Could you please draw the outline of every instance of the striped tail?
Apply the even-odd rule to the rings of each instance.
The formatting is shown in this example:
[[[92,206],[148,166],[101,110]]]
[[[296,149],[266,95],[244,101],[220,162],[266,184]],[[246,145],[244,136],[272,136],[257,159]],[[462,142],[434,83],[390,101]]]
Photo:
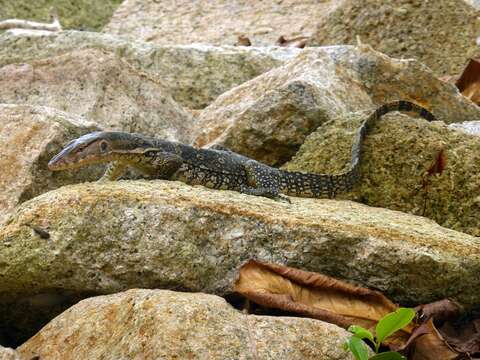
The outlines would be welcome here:
[[[283,188],[283,193],[293,196],[306,197],[326,197],[333,198],[337,193],[341,192],[350,191],[360,178],[359,167],[361,146],[364,139],[370,130],[382,116],[390,112],[396,111],[407,112],[413,112],[430,122],[436,120],[433,114],[426,109],[412,102],[399,100],[382,105],[378,108],[363,122],[356,135],[352,147],[352,157],[350,169],[337,175],[305,173],[282,171],[281,173]]]
[[[357,134],[352,146],[352,156],[351,169],[354,169],[358,164],[360,160],[360,152],[362,143],[369,130],[380,120],[382,116],[390,112],[396,111],[405,112],[413,112],[430,122],[436,120],[435,116],[428,110],[414,103],[408,101],[398,100],[400,101],[391,102],[383,105],[376,109],[362,124]]]

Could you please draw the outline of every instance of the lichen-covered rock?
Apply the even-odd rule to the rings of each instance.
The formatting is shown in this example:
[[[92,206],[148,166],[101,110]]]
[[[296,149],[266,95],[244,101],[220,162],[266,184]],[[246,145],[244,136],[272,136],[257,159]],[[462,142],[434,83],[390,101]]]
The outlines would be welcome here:
[[[443,226],[480,237],[480,141],[479,137],[452,130],[446,125],[440,122],[430,123],[424,120],[399,114],[390,114],[383,117],[366,138],[362,147],[361,164],[361,179],[353,192],[338,196],[342,198],[354,199],[369,205],[383,207],[429,217]],[[304,171],[320,173],[337,173],[348,167],[350,163],[352,141],[359,125],[365,119],[366,113],[360,112],[348,115],[324,125],[310,135],[292,160],[284,167],[289,170]]]
[[[438,0],[433,3],[422,0],[394,1],[372,0],[344,0],[333,11],[319,21],[316,32],[308,44],[321,46],[339,44],[355,44],[358,36],[364,43],[372,45],[376,49],[391,56],[402,58],[415,58],[429,66],[438,75],[448,75],[460,73],[465,65],[466,60],[480,53],[475,41],[480,31],[479,11],[464,0]]]
[[[457,130],[462,131],[469,134],[476,135],[480,135],[480,121],[465,121],[467,122],[459,123],[454,123],[449,125],[450,128]]]
[[[233,281],[241,264],[250,258],[321,272],[385,291],[394,301],[423,303],[450,296],[465,304],[479,303],[480,243],[478,238],[443,228],[429,219],[345,201],[292,198],[291,204],[229,191],[210,190],[200,186],[192,187],[179,182],[157,181],[123,181],[111,183],[89,183],[64,187],[37,197],[20,205],[0,231],[0,304],[0,319],[6,331],[17,332],[16,327],[23,323],[18,319],[23,316],[34,321],[31,301],[27,313],[18,300],[35,296],[63,298],[95,293],[111,293],[130,288],[166,288],[222,294],[232,291]],[[49,233],[49,239],[42,238],[25,223]]]
[[[50,22],[50,9],[52,6],[57,10],[61,23],[64,28],[74,28],[86,30],[100,30],[109,20],[112,14],[122,0],[104,0],[100,2],[96,0],[78,0],[74,1],[68,0],[44,0],[40,1],[22,0],[17,0],[13,1],[7,0],[0,0],[0,21],[5,19],[12,18],[30,20],[34,20],[42,22]]]
[[[34,60],[27,63],[11,64],[0,68],[0,103],[24,103],[32,105],[45,105],[75,114],[85,116],[94,121],[106,130],[116,130],[141,133],[189,143],[190,139],[190,129],[193,123],[193,117],[176,103],[171,98],[155,78],[138,71],[112,53],[94,49],[85,49],[40,60]]]
[[[74,138],[99,129],[95,124],[79,117],[46,107],[22,105],[10,105],[0,104],[0,222],[18,204],[42,193],[66,184],[94,179],[100,175],[100,168],[85,168],[72,172],[63,172],[53,173],[47,170],[47,163],[52,156],[60,151],[67,142]]]
[[[194,2],[187,0],[177,0],[173,2],[138,0],[126,0],[116,11],[103,31],[115,34],[162,44],[178,44],[201,43],[220,45],[232,45],[237,42],[238,36],[245,35],[249,38],[254,46],[264,46],[273,45],[281,35],[290,38],[301,36],[311,36],[315,31],[315,24],[337,5],[337,1],[326,1],[308,0],[300,2],[293,0],[234,1],[230,0],[220,0],[209,2]]]
[[[200,109],[206,106],[222,93],[277,66],[301,53],[302,49],[272,47],[268,48],[240,47],[228,46],[218,47],[205,45],[163,46],[137,41],[129,41],[121,37],[107,34],[89,32],[69,31],[47,34],[45,32],[17,31],[12,30],[0,35],[0,65],[29,61],[59,55],[79,49],[94,48],[115,52],[116,55],[126,60],[136,68],[159,77],[167,92],[180,104],[188,108]]]
[[[334,325],[312,319],[247,315],[236,310],[223,299],[216,296],[198,293],[183,293],[164,290],[139,290],[135,289],[112,295],[95,297],[83,300],[54,319],[32,338],[18,348],[18,352],[27,359],[37,356],[41,359],[60,360],[77,359],[80,353],[84,359],[152,359],[253,359],[308,359],[341,360],[354,358],[341,347],[349,335],[346,331]]]
[[[294,59],[223,94],[202,112],[197,123],[195,144],[199,146],[222,145],[235,151],[269,164],[282,164],[294,155],[307,136],[320,125],[351,111],[376,108],[386,102],[400,99],[413,101],[431,110],[438,119],[448,123],[476,119],[480,116],[480,108],[461,95],[454,86],[439,80],[423,65],[413,60],[393,59],[366,46],[336,46],[304,51]]]

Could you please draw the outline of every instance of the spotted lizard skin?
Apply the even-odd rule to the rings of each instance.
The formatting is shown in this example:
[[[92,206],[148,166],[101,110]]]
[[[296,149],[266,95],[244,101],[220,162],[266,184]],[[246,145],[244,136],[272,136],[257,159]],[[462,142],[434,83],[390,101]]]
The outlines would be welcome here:
[[[198,149],[185,144],[146,137],[142,135],[119,132],[97,132],[85,135],[69,143],[64,150],[52,159],[49,164],[50,170],[60,170],[78,167],[91,163],[110,162],[110,166],[102,179],[107,180],[116,180],[122,175],[127,167],[136,168],[151,178],[176,180],[193,185],[201,185],[215,189],[232,190],[252,195],[278,198],[287,195],[300,197],[331,198],[340,192],[350,191],[360,178],[359,167],[362,142],[368,132],[383,115],[392,111],[413,112],[431,122],[436,118],[427,110],[413,103],[405,101],[398,101],[383,105],[375,110],[362,123],[353,141],[351,162],[348,170],[339,174],[318,174],[286,171],[271,167],[247,157],[223,148]]]

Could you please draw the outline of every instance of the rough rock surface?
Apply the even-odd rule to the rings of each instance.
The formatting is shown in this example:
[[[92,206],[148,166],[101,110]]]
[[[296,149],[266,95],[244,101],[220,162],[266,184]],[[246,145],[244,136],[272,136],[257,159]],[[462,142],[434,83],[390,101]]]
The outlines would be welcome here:
[[[414,101],[431,110],[438,119],[447,123],[476,119],[480,117],[480,108],[461,95],[455,87],[438,79],[423,65],[413,60],[394,59],[373,50],[367,46],[335,46],[304,51],[294,59],[223,94],[202,112],[197,123],[195,145],[204,146],[219,144],[268,164],[282,164],[294,155],[307,136],[320,125],[349,112],[377,107],[389,101],[401,99]]]
[[[11,64],[0,68],[0,103],[24,103],[34,105],[44,105],[60,109],[73,114],[81,115],[93,120],[106,130],[116,130],[140,133],[190,143],[190,129],[194,121],[192,116],[172,100],[158,81],[153,77],[138,71],[112,53],[94,49],[86,49],[27,63]]]
[[[441,122],[429,123],[422,119],[398,114],[385,116],[372,130],[365,140],[361,157],[361,179],[353,192],[339,197],[357,200],[372,206],[376,206],[409,212],[431,218],[443,226],[474,235],[480,236],[480,149],[480,137],[454,131]],[[348,115],[322,126],[307,139],[291,162],[286,165],[285,169],[323,173],[337,173],[348,167],[350,163],[352,139],[365,114],[361,112]],[[440,150],[445,161],[445,168],[428,176],[438,158]]]
[[[311,36],[315,30],[314,25],[336,5],[336,1],[329,1],[305,0],[300,2],[293,0],[275,1],[277,0],[251,1],[220,0],[209,2],[194,2],[187,0],[163,1],[125,0],[113,15],[109,24],[103,30],[107,32],[162,44],[176,44],[203,43],[219,45],[232,45],[236,43],[239,35],[247,35],[254,46],[263,46],[274,45],[277,39],[282,35],[288,38],[303,36]]]
[[[55,109],[45,107],[22,105],[10,105],[0,104],[0,222],[18,204],[42,193],[66,184],[94,179],[100,175],[99,168],[86,168],[73,172],[61,172],[53,173],[47,170],[46,164],[52,156],[60,151],[67,142],[74,138],[99,129],[95,124],[79,117],[68,114]]]
[[[21,359],[18,353],[14,350],[10,348],[7,348],[0,346],[0,359],[3,360],[21,360]]]
[[[229,46],[219,47],[204,45],[163,46],[137,41],[129,41],[119,36],[90,32],[68,31],[50,34],[43,32],[8,31],[0,36],[0,65],[29,61],[63,54],[77,49],[94,48],[115,52],[117,56],[126,60],[136,68],[159,77],[167,92],[180,104],[188,108],[200,109],[206,106],[222,93],[277,66],[301,53],[302,49],[272,47],[268,48],[240,47]]]
[[[246,315],[234,309],[223,299],[213,295],[184,293],[161,290],[132,290],[114,295],[95,297],[82,301],[55,318],[36,335],[18,348],[18,352],[27,358],[38,356],[42,359],[60,360],[77,359],[80,352],[84,359],[201,359],[299,359],[322,359],[327,360],[354,359],[341,347],[348,335],[346,331],[334,325],[311,319]]]
[[[480,31],[479,11],[463,0],[438,0],[433,3],[422,0],[385,1],[381,0],[343,0],[334,10],[318,22],[318,27],[309,45],[356,44],[358,35],[363,43],[370,44],[377,50],[394,57],[403,58],[415,58],[429,66],[434,72],[440,75],[450,75],[460,73],[465,65],[466,60],[480,53],[475,41]]]
[[[480,243],[478,238],[443,228],[432,221],[424,218],[346,201],[292,198],[291,204],[229,191],[214,191],[200,186],[192,187],[179,182],[159,181],[124,181],[103,184],[89,183],[64,187],[37,197],[20,205],[0,232],[0,310],[0,318],[5,330],[14,333],[21,331],[22,315],[32,322],[36,313],[30,300],[27,312],[18,299],[35,297],[60,299],[83,294],[112,293],[129,288],[165,288],[223,294],[230,292],[239,267],[246,260],[252,258],[325,273],[384,291],[396,301],[418,304],[449,297],[466,304],[479,303]],[[35,225],[51,235],[47,241],[23,224]]]
[[[453,129],[458,130],[474,135],[480,135],[480,121],[466,121],[468,122],[450,124],[450,126],[449,127]]]
[[[0,0],[0,21],[6,19],[13,18],[40,21],[41,22],[50,22],[49,12],[52,5],[58,12],[61,23],[64,28],[74,28],[86,30],[99,30],[108,22],[110,17],[122,0],[105,0],[101,1],[93,0],[38,0],[34,1],[28,0]]]

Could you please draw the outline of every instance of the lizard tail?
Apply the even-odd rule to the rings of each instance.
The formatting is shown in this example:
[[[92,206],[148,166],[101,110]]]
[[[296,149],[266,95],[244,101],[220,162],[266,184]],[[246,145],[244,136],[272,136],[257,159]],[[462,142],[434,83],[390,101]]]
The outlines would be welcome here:
[[[340,192],[350,191],[358,181],[360,177],[359,167],[361,146],[364,139],[370,130],[382,116],[390,112],[396,111],[407,112],[413,112],[430,122],[436,120],[435,116],[428,110],[412,102],[400,100],[382,105],[378,108],[363,122],[356,135],[352,147],[351,167],[347,171],[335,175],[291,172],[283,171],[283,182],[289,195],[297,196],[316,197],[327,197],[331,198]]]
[[[411,112],[416,114],[430,122],[436,120],[435,116],[428,110],[414,103],[408,101],[400,100],[384,104],[377,108],[362,124],[354,140],[352,147],[352,156],[351,171],[358,166],[360,159],[360,152],[362,143],[368,132],[380,119],[384,115],[390,112],[396,111],[405,112]]]

